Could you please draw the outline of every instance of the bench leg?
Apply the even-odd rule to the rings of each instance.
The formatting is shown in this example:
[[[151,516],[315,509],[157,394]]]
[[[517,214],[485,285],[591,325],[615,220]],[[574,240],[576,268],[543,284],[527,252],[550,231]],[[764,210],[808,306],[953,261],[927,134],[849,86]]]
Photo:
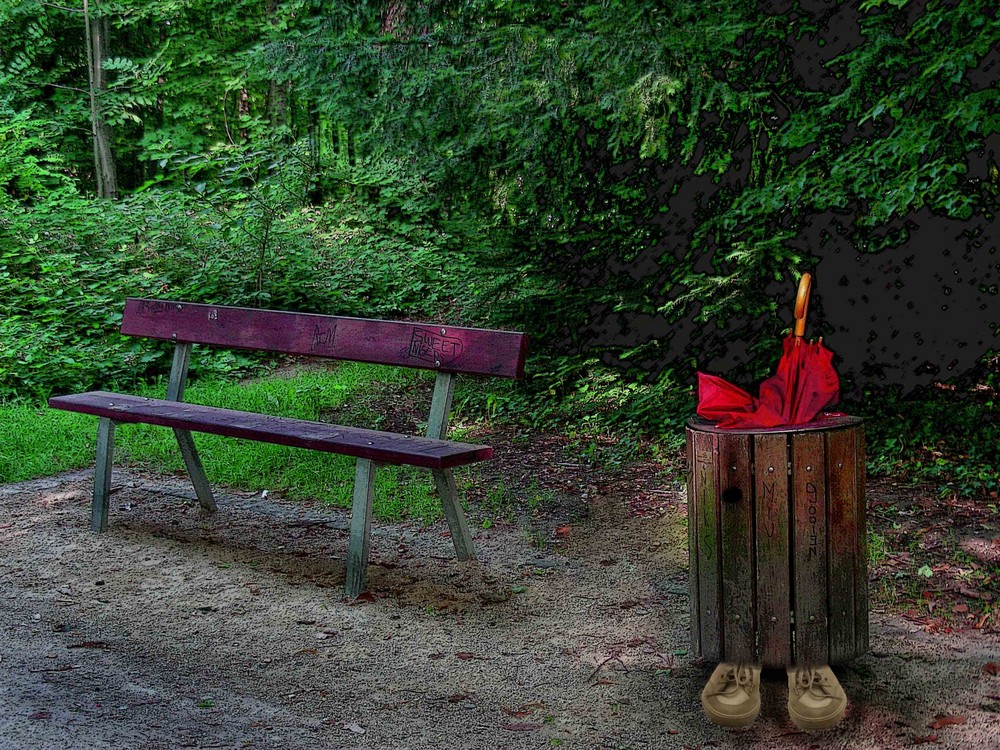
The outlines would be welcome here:
[[[174,433],[176,438],[189,475],[202,508],[210,512],[215,512],[217,508],[211,489],[198,454],[190,431],[175,428]]]
[[[450,529],[458,560],[465,560],[476,559],[475,549],[458,493],[457,486],[451,469],[432,470],[435,483]]]
[[[359,458],[356,464],[356,472],[351,520],[346,585],[345,590],[348,597],[355,598],[365,590],[365,582],[370,546],[370,534],[372,515],[374,476],[374,468],[372,460]]]
[[[102,532],[107,529],[108,521],[109,499],[112,475],[115,424],[112,420],[103,417],[99,419],[96,458],[91,527],[94,532]]]

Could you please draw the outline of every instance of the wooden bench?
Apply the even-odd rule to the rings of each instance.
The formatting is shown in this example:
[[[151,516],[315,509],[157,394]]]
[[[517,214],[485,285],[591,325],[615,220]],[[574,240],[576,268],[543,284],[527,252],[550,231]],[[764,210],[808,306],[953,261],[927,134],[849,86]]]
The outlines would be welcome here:
[[[202,432],[353,456],[357,458],[345,592],[354,598],[364,590],[369,550],[374,471],[378,463],[411,465],[431,470],[459,559],[475,559],[475,552],[451,469],[491,458],[493,448],[446,440],[455,376],[460,373],[522,378],[528,338],[523,333],[198,304],[170,301],[128,298],[121,328],[122,334],[176,342],[165,400],[99,391],[49,398],[50,407],[96,415],[99,419],[91,529],[98,532],[107,529],[115,425],[119,423],[146,423],[172,428],[201,506],[211,512],[217,508],[191,433]],[[192,346],[197,344],[419,368],[437,371],[426,436],[414,436],[189,404],[183,398]]]

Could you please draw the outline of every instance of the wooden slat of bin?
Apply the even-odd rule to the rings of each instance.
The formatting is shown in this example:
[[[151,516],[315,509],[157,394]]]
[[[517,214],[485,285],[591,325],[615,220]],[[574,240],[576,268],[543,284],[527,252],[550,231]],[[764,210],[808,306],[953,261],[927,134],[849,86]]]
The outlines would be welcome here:
[[[826,494],[824,436],[820,433],[803,433],[791,435],[792,453],[792,489],[793,543],[792,572],[794,581],[795,645],[794,662],[806,666],[827,665],[828,659],[826,513]]]
[[[701,654],[700,625],[700,612],[698,574],[697,534],[698,522],[696,484],[695,480],[697,465],[694,450],[694,433],[688,428],[686,434],[688,468],[687,475],[687,511],[688,533],[689,571],[689,601],[691,653],[697,655]]]
[[[856,527],[857,539],[856,544],[857,554],[855,558],[855,595],[862,598],[863,606],[855,606],[856,623],[855,654],[866,653],[869,649],[868,584],[868,550],[865,459],[865,437],[863,427],[856,429],[856,454],[854,462],[856,469],[856,507],[857,520]]]
[[[840,430],[827,434],[827,474],[829,505],[828,510],[829,594],[830,625],[829,636],[830,663],[839,663],[855,655],[856,626],[855,609],[857,605],[855,587],[857,518],[856,499],[857,482],[855,430]]]
[[[787,437],[783,434],[761,434],[754,436],[754,479],[756,500],[757,554],[757,616],[760,660],[766,667],[787,667],[791,646],[788,512]]]
[[[721,598],[719,552],[719,523],[716,490],[717,481],[716,436],[705,433],[696,433],[694,438],[696,466],[696,490],[698,522],[697,535],[698,565],[698,594],[701,611],[700,626],[701,653],[706,659],[718,661],[722,658],[723,649],[720,613],[722,606]]]
[[[722,591],[724,604],[723,627],[723,641],[725,645],[725,661],[733,663],[757,663],[754,612],[753,532],[752,513],[753,492],[750,456],[750,438],[746,435],[719,435],[718,469],[721,522]]]

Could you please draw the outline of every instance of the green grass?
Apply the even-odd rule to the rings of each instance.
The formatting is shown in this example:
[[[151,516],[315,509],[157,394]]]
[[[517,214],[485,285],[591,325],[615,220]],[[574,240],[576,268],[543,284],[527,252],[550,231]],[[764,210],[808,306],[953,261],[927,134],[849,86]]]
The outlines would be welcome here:
[[[53,410],[43,405],[10,404],[0,406],[0,485],[54,474],[92,464],[94,460],[97,420],[83,415]]]
[[[429,376],[411,371],[349,362],[332,370],[302,372],[292,377],[270,377],[248,382],[202,381],[189,386],[184,397],[189,402],[317,421],[334,410],[349,411],[354,402],[376,400],[386,386],[425,378],[428,394],[433,386]],[[292,499],[318,499],[337,506],[350,507],[355,465],[354,458],[199,433],[194,436],[210,482],[244,490],[275,492]],[[37,406],[0,405],[0,483],[15,482],[93,465],[97,418]],[[413,468],[386,465],[376,471],[375,514],[384,519],[414,518],[426,522],[441,516],[430,473]],[[162,473],[183,472],[183,464],[171,430],[150,425],[121,424],[116,431],[115,465],[138,467]],[[163,397],[164,385],[141,388],[136,395]],[[375,425],[359,423],[353,426],[371,427]]]
[[[890,547],[885,537],[872,530],[868,530],[868,539],[869,564],[874,566],[878,565],[887,560],[890,554]]]

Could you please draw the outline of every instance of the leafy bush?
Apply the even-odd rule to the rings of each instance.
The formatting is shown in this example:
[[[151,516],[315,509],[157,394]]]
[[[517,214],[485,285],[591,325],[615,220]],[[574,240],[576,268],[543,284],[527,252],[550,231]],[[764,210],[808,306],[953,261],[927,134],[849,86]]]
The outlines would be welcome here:
[[[956,493],[965,496],[998,496],[1000,489],[1000,424],[995,415],[1000,358],[994,354],[986,357],[979,382],[972,388],[942,386],[926,389],[903,397],[897,392],[882,394],[878,399],[866,400],[853,411],[865,417],[869,470],[872,474],[937,483],[943,494]]]
[[[70,192],[41,194],[24,203],[6,198],[12,209],[0,221],[0,288],[6,300],[5,316],[0,321],[0,399],[136,383],[164,371],[166,345],[128,340],[116,334],[125,297],[138,296],[371,317],[439,318],[453,323],[467,305],[471,267],[463,242],[449,227],[472,235],[472,228],[445,216],[430,185],[389,160],[325,173],[324,179],[348,186],[333,203],[313,207],[307,199],[315,178],[298,147],[268,152],[246,148],[219,149],[199,157],[177,156],[168,179],[117,202],[90,200]],[[250,357],[221,352],[201,369],[227,371],[251,363]]]

